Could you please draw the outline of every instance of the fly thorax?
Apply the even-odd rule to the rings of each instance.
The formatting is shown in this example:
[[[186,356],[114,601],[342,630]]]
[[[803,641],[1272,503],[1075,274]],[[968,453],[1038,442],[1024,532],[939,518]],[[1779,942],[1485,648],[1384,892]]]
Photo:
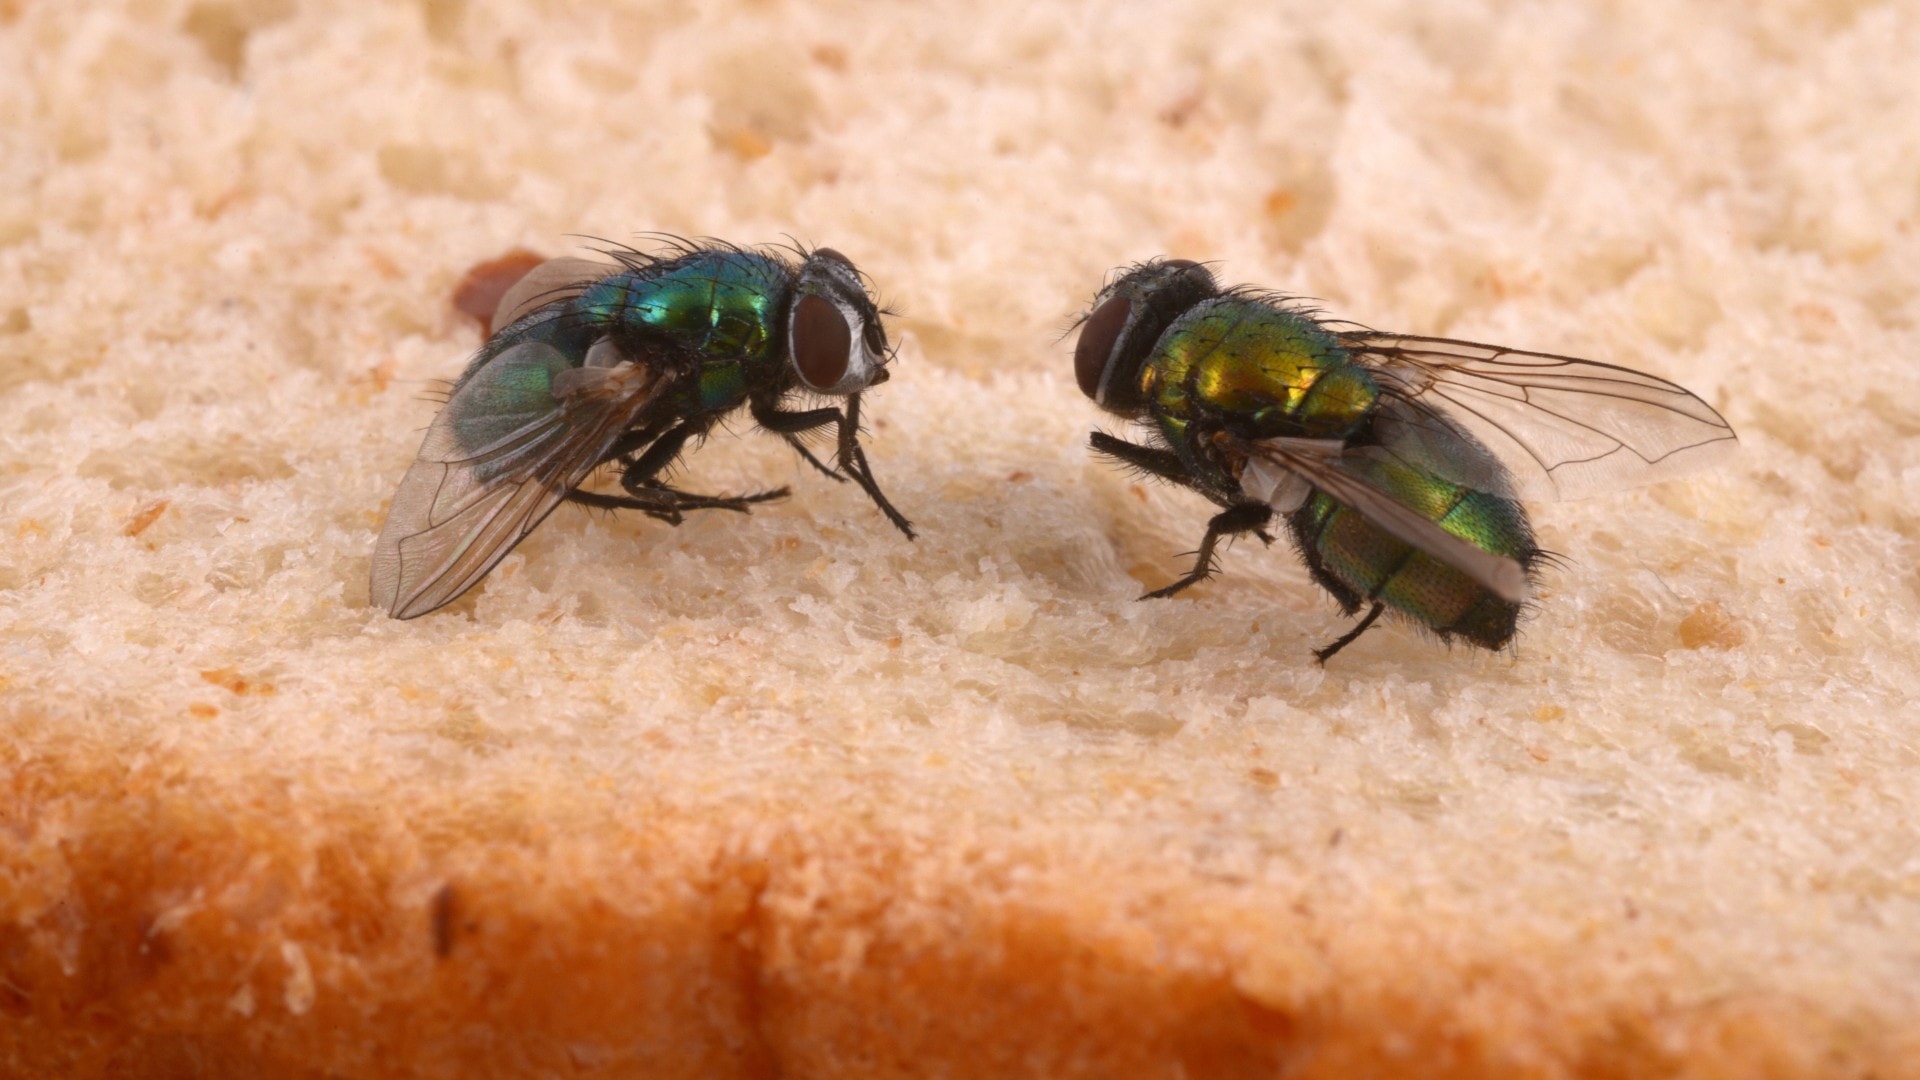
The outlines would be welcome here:
[[[1342,357],[1317,372],[1301,397],[1293,416],[1302,434],[1318,438],[1339,438],[1353,433],[1364,423],[1379,401],[1379,387],[1368,371]]]

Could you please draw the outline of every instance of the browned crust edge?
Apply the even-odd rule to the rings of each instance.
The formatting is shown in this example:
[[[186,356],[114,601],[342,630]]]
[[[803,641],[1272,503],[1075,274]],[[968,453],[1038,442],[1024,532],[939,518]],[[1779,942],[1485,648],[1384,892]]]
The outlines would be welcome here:
[[[1476,957],[1436,954],[1420,926],[1359,925],[1292,906],[1274,912],[1181,878],[1028,853],[976,859],[928,840],[777,807],[745,807],[725,821],[663,806],[629,807],[617,821],[469,796],[432,805],[384,805],[265,778],[221,786],[147,758],[135,768],[110,755],[24,755],[17,744],[0,752],[0,1076],[632,1076],[658,1077],[1011,1076],[1916,1076],[1916,1036],[1798,1002],[1753,995],[1676,1008],[1658,987],[1613,986],[1575,954],[1521,956],[1505,941]]]

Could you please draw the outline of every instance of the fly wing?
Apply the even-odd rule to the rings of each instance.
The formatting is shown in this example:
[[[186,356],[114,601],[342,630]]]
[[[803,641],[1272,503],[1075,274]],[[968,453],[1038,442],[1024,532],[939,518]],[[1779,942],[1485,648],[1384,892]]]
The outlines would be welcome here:
[[[491,327],[496,331],[555,301],[577,296],[586,286],[619,270],[619,266],[601,261],[568,256],[548,260],[536,266],[504,293],[494,311]]]
[[[1522,497],[1543,500],[1577,498],[1668,479],[1717,463],[1737,443],[1731,426],[1700,398],[1670,381],[1629,369],[1575,358],[1439,338],[1357,331],[1340,334],[1341,342],[1372,370],[1387,394],[1409,405],[1388,420],[1409,427],[1391,440],[1401,452],[1416,454],[1439,475],[1481,490],[1493,490],[1479,463],[1452,462],[1446,453],[1421,454],[1424,441],[1443,448],[1465,432],[1510,471],[1513,490]],[[1422,424],[1432,427],[1434,438],[1422,441],[1417,429]],[[1464,468],[1474,475],[1453,475]]]
[[[578,367],[560,350],[543,342],[525,342],[505,350],[463,380],[429,428],[417,459],[400,483],[374,551],[371,579],[371,601],[395,618],[410,619],[445,605],[476,584],[606,458],[613,444],[657,394],[660,381],[645,365],[630,361]]]
[[[1338,444],[1322,440],[1274,439],[1246,444],[1249,455],[1247,472],[1266,465],[1291,473],[1351,509],[1401,541],[1462,572],[1510,604],[1524,601],[1528,583],[1524,567],[1516,560],[1488,552],[1443,529],[1440,525],[1394,498],[1361,475],[1346,468],[1336,450]]]

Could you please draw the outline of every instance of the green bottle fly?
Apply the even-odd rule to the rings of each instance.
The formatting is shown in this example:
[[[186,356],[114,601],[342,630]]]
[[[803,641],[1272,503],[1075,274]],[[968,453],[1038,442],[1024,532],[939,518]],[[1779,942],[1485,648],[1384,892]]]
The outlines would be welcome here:
[[[1205,266],[1167,259],[1126,269],[1102,291],[1080,326],[1075,372],[1082,390],[1108,412],[1146,423],[1144,445],[1095,432],[1093,449],[1150,474],[1190,487],[1223,507],[1210,521],[1191,572],[1148,597],[1168,596],[1213,575],[1215,547],[1223,537],[1250,532],[1270,541],[1266,528],[1280,515],[1311,574],[1349,614],[1367,613],[1351,631],[1315,653],[1323,663],[1392,609],[1440,636],[1496,650],[1511,641],[1544,553],[1535,542],[1521,499],[1572,497],[1667,478],[1704,465],[1735,440],[1731,428],[1713,409],[1681,387],[1646,374],[1589,361],[1457,341],[1384,333],[1326,320],[1280,296],[1246,288],[1220,289]]]
[[[632,509],[677,526],[687,511],[720,508],[739,512],[787,494],[786,488],[737,496],[699,495],[675,489],[659,479],[687,447],[744,404],[761,427],[785,437],[806,460],[832,477],[855,480],[896,528],[912,539],[910,524],[879,491],[858,439],[860,393],[886,380],[889,349],[878,311],[854,265],[831,248],[802,252],[798,266],[774,251],[678,241],[659,254],[612,249],[613,264],[567,257],[538,266],[503,296],[493,325],[500,327],[456,382],[394,498],[372,559],[371,598],[397,619],[434,611],[474,586],[563,500],[606,509]],[[823,464],[799,439],[803,433],[828,427],[838,432],[834,465]],[[611,462],[619,465],[622,495],[586,491],[581,486],[596,469]],[[846,408],[791,409],[789,400],[799,392],[846,397]]]

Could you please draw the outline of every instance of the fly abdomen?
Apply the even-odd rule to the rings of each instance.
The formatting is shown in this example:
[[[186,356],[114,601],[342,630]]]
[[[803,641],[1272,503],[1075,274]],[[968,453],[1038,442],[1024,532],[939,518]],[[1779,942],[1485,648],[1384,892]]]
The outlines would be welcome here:
[[[1463,572],[1396,537],[1323,492],[1317,491],[1288,519],[1294,538],[1316,581],[1331,591],[1349,614],[1376,600],[1389,606],[1445,638],[1457,635],[1483,647],[1498,648],[1512,638],[1521,605],[1502,599]],[[1373,482],[1450,533],[1489,553],[1511,558],[1528,568],[1540,554],[1521,506],[1513,500],[1446,481],[1387,457],[1355,465]]]

